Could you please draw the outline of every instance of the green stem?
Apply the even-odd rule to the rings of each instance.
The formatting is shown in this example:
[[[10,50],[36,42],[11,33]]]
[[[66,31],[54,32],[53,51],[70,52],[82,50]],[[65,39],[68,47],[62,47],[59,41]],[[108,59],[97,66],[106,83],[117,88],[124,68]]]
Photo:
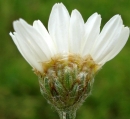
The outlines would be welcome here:
[[[60,118],[61,119],[75,119],[76,115],[76,110],[72,110],[70,111],[66,110],[68,111],[64,110],[66,111],[61,110],[59,111],[58,111]]]

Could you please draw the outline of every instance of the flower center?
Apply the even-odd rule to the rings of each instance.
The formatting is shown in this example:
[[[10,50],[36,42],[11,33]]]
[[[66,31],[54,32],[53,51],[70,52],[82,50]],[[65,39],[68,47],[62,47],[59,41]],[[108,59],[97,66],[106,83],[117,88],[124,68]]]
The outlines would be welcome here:
[[[89,55],[83,58],[79,55],[75,54],[63,55],[58,54],[60,55],[56,55],[53,57],[48,61],[42,63],[42,64],[44,71],[43,73],[40,73],[38,70],[34,69],[35,74],[39,76],[39,75],[44,76],[48,75],[49,77],[53,75],[49,73],[53,73],[52,72],[54,73],[52,74],[56,76],[59,71],[60,70],[64,69],[66,67],[71,67],[69,68],[73,69],[77,67],[80,72],[85,72],[83,71],[88,72],[94,74],[99,70],[101,66],[95,63],[91,56]]]

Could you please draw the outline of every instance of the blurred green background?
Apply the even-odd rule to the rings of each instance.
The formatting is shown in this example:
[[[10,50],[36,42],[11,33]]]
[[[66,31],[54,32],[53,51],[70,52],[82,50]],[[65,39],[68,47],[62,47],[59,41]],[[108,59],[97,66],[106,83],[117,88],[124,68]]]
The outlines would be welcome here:
[[[71,14],[72,10],[76,8],[80,11],[85,21],[86,21],[89,16],[95,12],[98,12],[102,17],[102,27],[113,15],[117,14],[121,14],[125,26],[130,26],[130,0],[120,0],[116,1],[112,0],[68,0],[4,0],[0,0],[0,119],[57,119],[59,118],[56,112],[47,102],[41,95],[39,90],[39,86],[37,76],[32,72],[31,68],[27,62],[23,58],[18,51],[11,38],[9,35],[9,31],[14,31],[12,26],[12,22],[17,19],[21,18],[25,19],[28,23],[32,24],[34,20],[40,19],[45,25],[47,27],[48,20],[51,9],[53,5],[57,2],[63,2]],[[97,74],[93,88],[92,94],[85,102],[82,106],[77,112],[77,119],[130,119],[130,39],[126,45],[117,57],[103,66],[102,70]]]

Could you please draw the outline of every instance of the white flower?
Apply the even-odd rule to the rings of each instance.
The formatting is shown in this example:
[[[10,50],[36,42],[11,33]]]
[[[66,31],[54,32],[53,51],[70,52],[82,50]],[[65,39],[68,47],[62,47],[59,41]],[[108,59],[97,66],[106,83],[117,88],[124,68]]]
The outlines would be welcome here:
[[[39,80],[40,89],[42,94],[48,101],[54,107],[58,110],[59,116],[68,119],[76,117],[76,111],[81,105],[84,101],[91,93],[92,86],[94,81],[94,77],[96,73],[100,68],[103,65],[108,61],[115,57],[121,50],[124,46],[128,39],[129,35],[129,28],[124,26],[120,15],[115,15],[108,21],[100,32],[101,17],[99,14],[95,13],[89,17],[85,24],[84,21],[80,13],[76,10],[72,11],[70,16],[66,8],[62,3],[53,5],[48,24],[48,32],[40,20],[34,21],[33,26],[32,26],[27,23],[22,19],[14,22],[13,25],[15,32],[10,34],[19,51],[26,60],[33,68],[36,75],[38,76]]]
[[[129,28],[124,26],[121,18],[119,14],[114,16],[106,23],[101,32],[100,31],[101,17],[99,14],[95,13],[89,17],[86,23],[84,23],[84,21],[81,15],[77,10],[73,10],[70,16],[66,8],[62,3],[58,3],[53,6],[50,16],[48,26],[48,32],[40,20],[34,21],[33,26],[32,26],[27,23],[22,19],[19,20],[14,22],[13,25],[15,30],[14,34],[10,33],[10,35],[12,38],[18,49],[22,55],[32,67],[36,69],[41,72],[43,71],[43,68],[41,63],[50,60],[54,55],[59,54],[78,54],[82,57],[84,57],[88,55],[90,55],[97,64],[102,65],[113,58],[119,53],[126,43],[129,36]]]

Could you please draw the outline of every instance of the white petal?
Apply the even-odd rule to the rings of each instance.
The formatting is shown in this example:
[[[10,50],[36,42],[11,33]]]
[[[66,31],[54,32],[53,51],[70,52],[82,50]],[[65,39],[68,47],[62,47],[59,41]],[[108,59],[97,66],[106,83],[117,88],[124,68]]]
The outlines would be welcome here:
[[[29,25],[24,21],[20,19],[20,21],[18,21],[14,22],[14,28],[17,33],[21,36],[23,40],[26,40],[24,41],[28,43],[28,44],[39,57],[39,59],[41,62],[46,61],[51,58],[51,57],[53,53],[52,54],[51,49],[49,45],[49,42],[45,42],[48,40],[44,40],[38,32],[33,27]]]
[[[81,45],[84,35],[85,31],[85,27],[83,19],[81,15],[77,10],[73,10],[71,15],[70,22],[70,26],[69,35],[70,41],[69,45],[70,43],[69,49],[70,47],[70,52],[72,53],[76,53],[80,54],[81,52]]]
[[[128,27],[123,27],[123,28],[120,35],[119,36],[119,37],[117,41],[115,45],[114,43],[114,47],[108,55],[107,53],[107,56],[98,64],[103,64],[112,59],[120,52],[126,43],[128,39],[129,35],[130,32]]]
[[[82,45],[83,49],[82,54],[84,56],[89,54],[94,42],[97,38],[99,34],[100,30],[101,18],[101,16],[96,13],[95,13],[89,17],[85,25],[85,36],[83,40]]]
[[[122,24],[122,20],[120,16],[118,15],[116,15],[113,17],[107,22],[98,38],[97,39],[94,44],[93,49],[91,53],[91,54],[93,58],[97,63],[101,61],[107,54],[108,53],[110,52],[111,48],[113,48],[113,46],[115,43],[118,37],[119,36],[123,25]]]
[[[41,63],[37,61],[37,57],[35,55],[31,50],[28,45],[27,43],[26,45],[26,41],[25,43],[22,38],[16,33],[14,33],[14,36],[11,32],[10,35],[12,38],[18,49],[22,55],[31,66],[41,72],[43,71],[43,69]]]
[[[57,52],[61,53],[66,52],[68,52],[68,43],[69,27],[69,23],[70,17],[68,12],[65,6],[61,3],[59,4],[55,4],[52,9],[50,16],[48,25],[48,29],[52,39],[54,42],[57,49]]]
[[[35,37],[32,36],[34,35],[30,35],[26,30],[22,24],[18,21],[16,22],[14,22],[14,28],[17,33],[21,38],[23,41],[24,43],[25,41],[27,45],[28,43],[28,45],[33,51],[37,56],[39,58],[39,62],[40,60],[42,63],[43,57],[46,61],[47,59],[47,57],[43,51],[42,51],[40,43],[35,40],[39,39]],[[32,31],[30,28],[30,33]],[[37,37],[39,37],[38,35]]]
[[[51,50],[55,55],[56,53],[56,47],[55,49],[54,44],[48,32],[40,20],[35,21],[33,22],[33,26],[41,35],[43,39],[47,42],[49,42],[49,47],[50,45]]]

